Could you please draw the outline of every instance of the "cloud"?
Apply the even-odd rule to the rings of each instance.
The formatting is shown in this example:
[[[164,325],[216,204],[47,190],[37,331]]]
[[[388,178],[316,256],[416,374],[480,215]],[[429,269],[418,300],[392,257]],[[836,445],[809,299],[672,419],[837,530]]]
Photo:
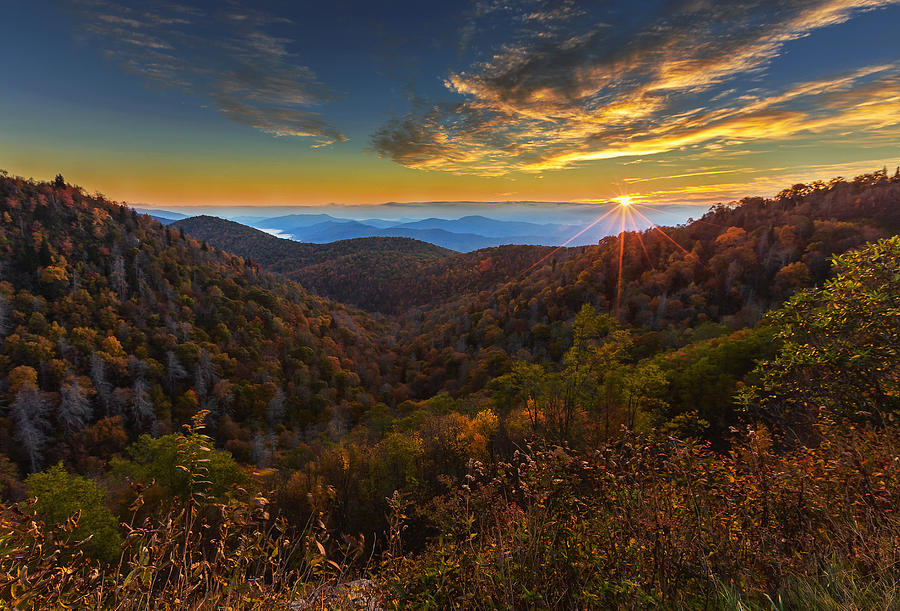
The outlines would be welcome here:
[[[668,180],[691,177],[739,173],[753,170],[749,168],[728,168],[724,169],[717,169],[697,171],[665,176],[658,176],[647,178],[624,178],[624,183],[638,183],[655,181],[660,180]]]
[[[850,177],[870,172],[882,166],[887,160],[880,158],[837,164],[816,164],[787,167],[747,168],[735,169],[734,173],[740,180],[733,182],[724,182],[696,185],[686,185],[650,191],[641,194],[648,204],[655,205],[680,204],[707,204],[712,201],[727,202],[751,196],[774,196],[786,186],[799,183],[809,183],[821,179],[824,171],[833,177],[839,176]]]
[[[900,69],[895,65],[875,71],[866,68],[850,76],[828,81],[805,83],[783,93],[760,99],[744,100],[742,105],[712,110],[696,116],[682,117],[662,122],[649,132],[632,134],[629,139],[589,143],[577,150],[547,155],[522,167],[538,171],[562,168],[577,162],[626,156],[649,155],[667,152],[689,146],[719,142],[731,144],[756,140],[786,138],[802,133],[819,133],[851,128],[875,129],[900,124]]]
[[[373,135],[372,146],[378,154],[410,167],[491,176],[517,171],[540,172],[592,160],[655,155],[687,146],[717,144],[850,127],[876,127],[897,124],[898,65],[876,66],[775,91],[760,91],[760,79],[788,42],[808,35],[816,29],[845,22],[858,13],[892,4],[898,0],[752,0],[724,3],[711,0],[672,0],[645,14],[641,23],[634,23],[635,12],[621,9],[593,15],[574,4],[531,0],[519,4],[495,3],[481,6],[479,15],[517,11],[517,30],[483,60],[446,76],[444,86],[463,101],[432,105],[386,123]],[[477,28],[468,23],[464,33],[469,46]]]
[[[221,99],[220,104],[220,110],[225,116],[234,121],[245,124],[276,136],[312,137],[319,142],[312,146],[323,146],[338,141],[345,141],[344,136],[326,122],[320,119],[316,113],[289,108],[280,108],[249,106],[242,105],[229,99]]]
[[[158,86],[179,88],[191,94],[211,99],[225,117],[276,136],[311,137],[320,146],[346,140],[341,133],[310,109],[333,99],[334,95],[289,49],[291,40],[271,34],[271,28],[289,21],[243,7],[236,2],[224,2],[215,10],[158,2],[117,2],[110,0],[72,0],[69,5],[83,20],[83,34],[91,43],[99,46],[107,57]]]

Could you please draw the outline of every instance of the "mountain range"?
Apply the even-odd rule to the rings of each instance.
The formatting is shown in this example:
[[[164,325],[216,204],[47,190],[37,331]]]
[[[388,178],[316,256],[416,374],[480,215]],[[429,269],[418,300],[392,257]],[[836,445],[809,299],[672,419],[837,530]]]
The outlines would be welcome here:
[[[214,215],[204,213],[198,216],[218,216],[294,241],[320,244],[349,239],[371,237],[398,237],[415,239],[458,252],[469,252],[480,249],[513,244],[547,246],[581,246],[595,244],[604,237],[618,233],[622,228],[611,222],[592,224],[596,219],[606,216],[614,204],[583,205],[545,204],[541,215],[530,212],[527,220],[513,217],[503,218],[481,214],[470,214],[456,218],[427,217],[418,219],[410,215],[422,210],[402,209],[405,215],[395,218],[366,218],[365,213],[385,213],[390,204],[378,206],[355,207],[354,212],[360,218],[348,218],[333,213],[295,213],[277,216],[229,215],[226,210]],[[687,212],[706,212],[699,209],[673,213],[667,206],[644,208],[645,219],[635,215],[634,220],[626,229],[643,230],[655,224],[670,225],[673,214],[683,221]],[[155,209],[135,208],[166,225],[189,217],[182,213]],[[472,207],[453,203],[446,214],[458,213]],[[556,222],[539,220],[548,218],[556,218]]]
[[[460,253],[419,240],[403,237],[371,237],[340,240],[324,244],[303,243],[272,235],[262,230],[212,216],[198,216],[175,221],[171,226],[213,246],[252,260],[271,272],[278,273],[298,282],[309,291],[338,301],[385,314],[399,314],[415,306],[433,304],[461,294],[485,290],[516,276],[552,251],[550,246],[507,245]],[[574,248],[561,250],[557,259],[564,260],[581,249]]]

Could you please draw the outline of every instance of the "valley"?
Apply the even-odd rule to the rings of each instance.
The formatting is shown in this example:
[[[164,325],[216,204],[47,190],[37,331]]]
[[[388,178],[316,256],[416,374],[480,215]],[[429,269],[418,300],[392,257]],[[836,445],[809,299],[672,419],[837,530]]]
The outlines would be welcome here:
[[[281,239],[251,227],[212,217],[186,218],[167,225],[72,186],[2,178],[2,356],[8,417],[0,421],[1,494],[21,502],[52,477],[57,490],[99,483],[110,502],[91,506],[109,525],[127,519],[139,499],[138,515],[151,519],[194,494],[193,477],[203,477],[204,503],[242,503],[245,490],[264,491],[282,526],[302,538],[311,515],[319,516],[321,554],[343,572],[359,571],[348,551],[367,540],[384,563],[385,587],[404,587],[405,596],[464,596],[453,587],[478,581],[474,573],[445,591],[419,581],[438,554],[464,554],[456,547],[436,547],[431,533],[462,528],[453,505],[467,498],[485,516],[506,511],[502,527],[469,525],[489,541],[512,536],[538,515],[554,515],[569,536],[582,536],[572,520],[583,503],[617,503],[615,511],[646,511],[595,495],[595,476],[636,478],[631,486],[657,488],[663,473],[636,466],[661,453],[685,469],[696,460],[714,465],[702,494],[711,494],[721,476],[750,486],[735,452],[762,452],[789,473],[798,450],[815,441],[824,461],[844,460],[828,453],[837,430],[884,453],[894,426],[880,419],[895,409],[895,345],[882,339],[898,330],[878,291],[896,297],[896,276],[876,276],[895,267],[895,235],[900,233],[900,177],[878,172],[853,179],[795,186],[770,199],[754,198],[715,207],[694,223],[603,238],[597,245],[567,248],[513,245],[460,253],[408,238],[360,238],[319,245]],[[794,334],[818,312],[806,304],[842,289],[834,264],[860,275],[859,299],[873,299],[865,314],[851,306],[846,316],[869,316],[880,330],[861,337],[846,322],[833,333],[850,333],[839,345],[856,357],[810,368],[789,361]],[[184,459],[173,448],[205,442],[215,461],[187,479],[166,475]],[[571,482],[556,506],[540,505],[547,476]],[[896,502],[886,482],[900,475],[889,460],[879,478],[880,504]],[[831,417],[821,430],[819,404],[863,428],[850,434]],[[737,489],[716,501],[726,513],[744,506]],[[85,558],[115,558],[115,548],[88,544]],[[464,570],[483,571],[490,549],[481,547]],[[734,576],[751,565],[743,561],[717,569]],[[703,590],[702,580],[677,591],[680,598]],[[876,375],[881,395],[863,390]],[[672,449],[658,435],[685,441]],[[811,382],[834,366],[833,379]],[[402,513],[406,536],[393,531]],[[615,565],[614,575],[631,574],[626,565]],[[889,266],[865,271],[869,260]],[[49,511],[45,494],[35,510]],[[616,455],[637,463],[608,463]],[[863,386],[850,391],[856,371]],[[682,515],[678,528],[695,527]]]
[[[0,611],[75,609],[106,611],[557,611],[893,611],[900,605],[900,0],[655,1],[253,2],[246,0],[32,0],[3,3],[3,86],[0,90]]]

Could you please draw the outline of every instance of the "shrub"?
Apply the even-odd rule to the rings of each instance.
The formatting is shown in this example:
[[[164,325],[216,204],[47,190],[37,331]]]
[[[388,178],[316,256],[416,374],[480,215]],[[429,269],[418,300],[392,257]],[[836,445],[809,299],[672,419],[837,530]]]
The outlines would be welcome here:
[[[40,473],[31,474],[25,481],[28,496],[36,498],[32,508],[37,516],[42,519],[52,528],[59,528],[74,515],[78,515],[71,533],[76,540],[87,540],[82,547],[89,557],[111,563],[119,558],[121,539],[117,522],[105,502],[105,492],[97,483],[84,477],[67,472],[60,464]]]

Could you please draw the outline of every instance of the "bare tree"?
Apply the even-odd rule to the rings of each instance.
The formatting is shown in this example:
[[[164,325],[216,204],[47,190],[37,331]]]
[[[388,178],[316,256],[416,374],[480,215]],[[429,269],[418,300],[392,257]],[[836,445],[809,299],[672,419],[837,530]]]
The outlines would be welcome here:
[[[218,430],[219,422],[221,415],[221,411],[218,400],[214,395],[210,395],[200,401],[200,409],[208,412],[205,421],[207,429],[213,436]]]
[[[251,459],[258,467],[265,468],[269,466],[271,459],[271,450],[266,442],[267,440],[265,435],[258,431],[253,436],[251,451]]]
[[[211,357],[207,350],[202,349],[200,353],[196,370],[194,389],[201,401],[207,398],[211,387],[216,383],[217,377]]]
[[[63,382],[60,389],[60,404],[58,414],[59,421],[66,433],[72,433],[82,430],[90,421],[93,415],[93,410],[88,396],[87,389],[83,388],[76,377],[70,373]]]
[[[285,398],[283,392],[279,387],[274,395],[267,405],[266,416],[270,429],[274,427],[275,425],[283,423],[285,415]]]
[[[112,415],[113,407],[112,386],[108,381],[106,375],[106,365],[102,356],[96,352],[92,352],[90,359],[90,371],[91,379],[105,413],[108,416]]]
[[[118,296],[120,300],[125,300],[127,296],[127,288],[124,261],[121,256],[115,256],[112,262],[110,272],[110,282],[111,286]]]
[[[149,395],[149,385],[144,378],[139,376],[135,379],[133,387],[131,407],[131,413],[132,419],[135,425],[140,428],[155,422],[156,418],[154,407]]]
[[[174,351],[168,351],[166,354],[166,370],[165,379],[170,392],[174,392],[175,385],[181,380],[187,377],[188,373],[178,359]]]
[[[18,392],[14,401],[10,407],[10,416],[13,422],[15,431],[15,437],[19,442],[29,462],[29,467],[32,472],[38,471],[43,463],[43,449],[47,441],[47,431],[50,427],[46,417],[47,407],[46,396],[33,385],[29,385]]]
[[[10,309],[8,299],[0,292],[0,337],[3,337],[8,334],[10,330],[10,326],[8,318]]]

